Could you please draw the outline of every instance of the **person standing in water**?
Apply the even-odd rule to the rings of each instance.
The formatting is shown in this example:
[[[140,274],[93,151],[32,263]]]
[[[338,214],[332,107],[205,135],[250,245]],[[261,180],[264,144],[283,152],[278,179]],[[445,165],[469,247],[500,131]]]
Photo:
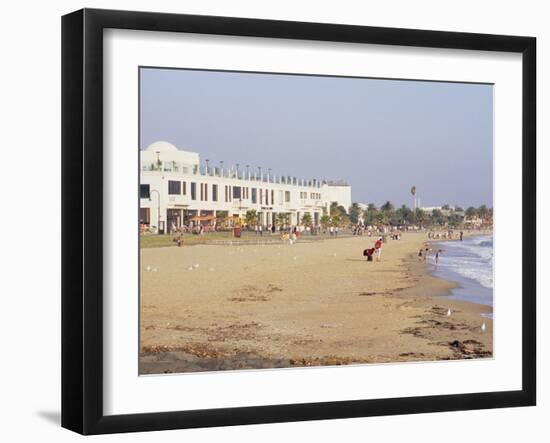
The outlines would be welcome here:
[[[435,255],[435,262],[436,268],[439,264],[440,256],[442,252],[442,250],[440,249],[438,249]]]

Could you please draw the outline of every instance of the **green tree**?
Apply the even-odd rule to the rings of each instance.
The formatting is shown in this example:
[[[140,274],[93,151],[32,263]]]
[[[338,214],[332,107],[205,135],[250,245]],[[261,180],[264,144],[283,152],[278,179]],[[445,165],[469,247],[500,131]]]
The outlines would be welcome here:
[[[312,224],[312,218],[310,213],[305,213],[302,217],[302,224],[305,226],[311,226]]]
[[[445,218],[441,210],[437,209],[434,209],[431,214],[430,217],[430,222],[434,224],[441,225],[445,223]]]
[[[289,214],[287,213],[278,213],[277,216],[277,222],[279,227],[283,226],[283,227],[288,225],[289,221]]]
[[[402,219],[402,223],[405,224],[413,223],[413,211],[405,205],[402,205],[400,209],[400,214]]]
[[[470,207],[467,208],[465,212],[466,217],[470,218],[470,219],[476,216],[477,215],[477,211],[475,207],[470,206]]]
[[[376,222],[376,215],[378,211],[376,205],[372,203],[369,203],[366,210],[363,211],[363,215],[364,221],[366,225],[374,225]]]
[[[477,209],[477,213],[479,217],[483,219],[487,217],[489,215],[489,211],[486,205],[482,205],[478,208]]]
[[[330,222],[330,216],[326,214],[323,214],[320,219],[321,226],[325,229],[329,226]]]
[[[457,213],[457,212],[453,212],[448,216],[448,221],[449,227],[453,228],[457,228],[461,226],[463,221],[463,216]]]
[[[248,210],[245,215],[245,222],[249,227],[251,226],[255,226],[257,223],[257,214],[256,210],[252,209],[253,210]]]
[[[425,211],[419,208],[416,208],[415,212],[414,210],[414,223],[419,225],[422,226],[423,226],[427,218],[426,215]]]
[[[381,210],[384,212],[390,213],[391,212],[395,209],[393,204],[389,201],[388,201],[381,206]]]
[[[349,210],[349,216],[351,223],[356,224],[359,222],[359,219],[361,215],[361,209],[358,204],[359,203],[353,203]]]

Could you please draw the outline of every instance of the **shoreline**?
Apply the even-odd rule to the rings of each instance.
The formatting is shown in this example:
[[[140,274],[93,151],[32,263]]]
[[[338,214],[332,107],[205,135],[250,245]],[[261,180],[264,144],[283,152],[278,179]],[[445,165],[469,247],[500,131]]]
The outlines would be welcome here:
[[[492,357],[492,320],[480,316],[493,308],[449,298],[450,291],[458,285],[431,275],[426,265],[418,261],[414,250],[428,241],[423,234],[408,234],[406,242],[390,240],[384,247],[381,263],[368,263],[364,260],[345,256],[350,250],[370,240],[365,238],[344,238],[331,242],[317,242],[291,246],[263,246],[247,261],[257,262],[259,278],[246,277],[247,284],[232,291],[233,276],[224,274],[218,283],[227,287],[228,297],[223,298],[213,292],[216,285],[210,282],[211,290],[203,290],[179,308],[173,299],[161,312],[151,316],[147,307],[162,300],[162,294],[151,298],[146,284],[142,298],[140,374],[149,374],[291,367],[448,360]],[[339,261],[337,253],[317,259],[316,265],[328,275],[312,273],[306,265],[283,262],[279,264],[282,270],[274,268],[272,273],[267,272],[262,262],[275,263],[277,255],[302,254],[330,249],[337,245],[344,256]],[[280,274],[297,266],[307,278],[307,282],[280,280]],[[158,255],[182,255],[182,248],[155,249]],[[170,299],[174,281],[164,290]],[[263,282],[271,280],[263,289],[256,282],[263,277]],[[142,260],[147,262],[152,254],[146,253]],[[201,246],[218,251],[219,246]],[[481,331],[482,322],[486,322],[486,332]],[[334,279],[341,274],[346,274],[346,279]],[[325,281],[335,287],[323,288]],[[234,247],[243,250],[252,246]],[[220,307],[209,306],[216,301]],[[186,315],[177,314],[187,310]]]
[[[432,276],[450,281],[456,284],[456,287],[451,289],[449,296],[469,303],[478,304],[490,308],[491,312],[488,313],[492,319],[493,304],[492,293],[493,289],[483,285],[477,280],[469,276],[465,275],[453,270],[446,270],[443,268],[437,268],[434,263],[431,263],[427,271]],[[474,233],[464,238],[466,240],[481,238],[493,238],[493,231],[483,231],[485,232]],[[434,246],[434,249],[444,248],[449,244],[455,243],[457,239],[449,240],[439,240],[431,241],[430,244]],[[489,294],[491,292],[490,303],[483,299],[482,293]],[[447,260],[448,256],[443,253],[443,260]],[[475,294],[469,296],[470,291]]]

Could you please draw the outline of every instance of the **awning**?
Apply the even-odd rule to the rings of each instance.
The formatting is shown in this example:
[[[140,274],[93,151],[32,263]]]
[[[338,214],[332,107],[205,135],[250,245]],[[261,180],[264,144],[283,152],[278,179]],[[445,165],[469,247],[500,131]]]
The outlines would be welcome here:
[[[207,216],[195,216],[190,218],[191,221],[208,221],[215,220],[216,218],[215,216],[209,215]]]

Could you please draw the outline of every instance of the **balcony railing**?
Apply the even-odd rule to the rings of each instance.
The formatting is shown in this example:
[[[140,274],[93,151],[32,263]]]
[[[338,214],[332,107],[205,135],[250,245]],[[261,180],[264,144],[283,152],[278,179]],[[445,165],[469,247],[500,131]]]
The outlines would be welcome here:
[[[212,168],[200,167],[197,165],[182,164],[174,161],[166,162],[160,161],[141,164],[141,170],[145,172],[171,172],[201,176],[218,177],[232,179],[247,182],[271,184],[269,183],[294,186],[298,187],[319,188],[324,184],[333,183],[343,184],[345,182],[328,182],[324,180],[312,179],[303,179],[292,176],[285,176],[262,173],[243,172],[234,168],[224,169],[217,167]]]

